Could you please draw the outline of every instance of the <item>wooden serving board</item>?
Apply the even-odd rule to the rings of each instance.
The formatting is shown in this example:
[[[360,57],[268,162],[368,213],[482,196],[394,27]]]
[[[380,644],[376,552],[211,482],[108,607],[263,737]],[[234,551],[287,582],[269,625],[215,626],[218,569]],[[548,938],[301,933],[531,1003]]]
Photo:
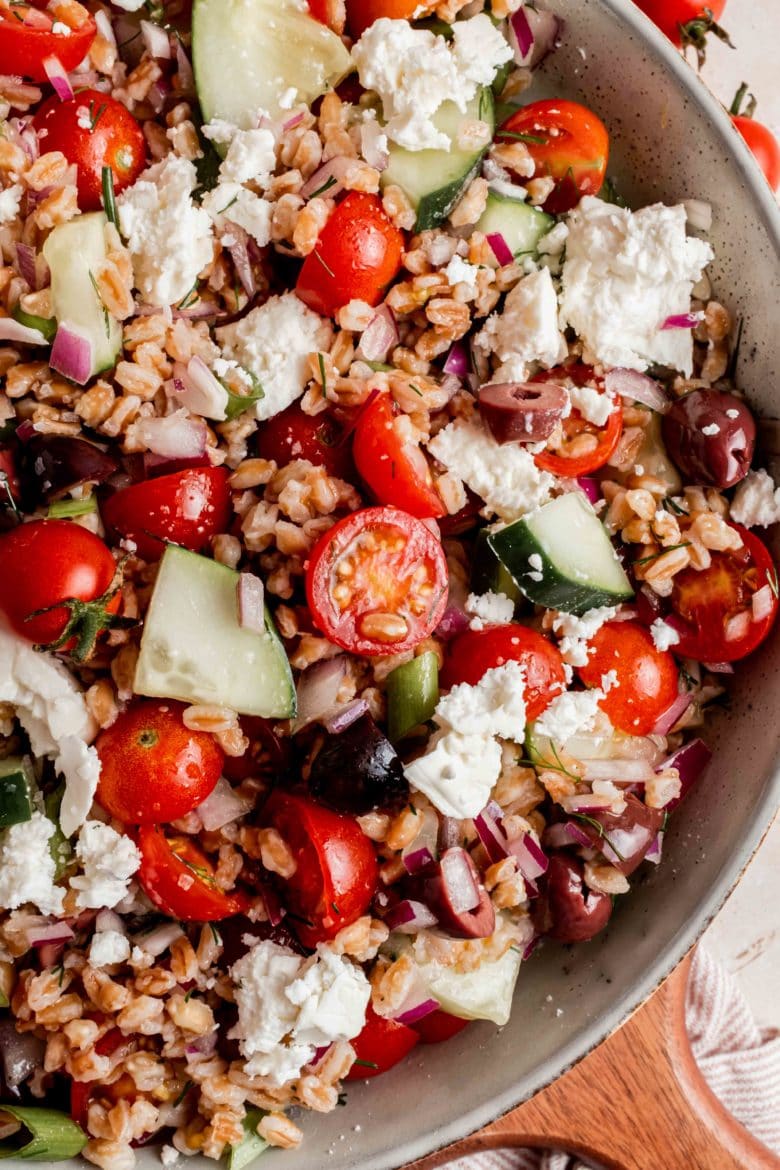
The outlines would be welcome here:
[[[583,1155],[608,1170],[780,1170],[780,1160],[732,1117],[708,1087],[693,1058],[685,1026],[685,996],[691,961],[690,954],[656,991],[616,1032],[560,1078],[512,1111],[471,1136],[410,1165],[406,1170],[432,1170],[457,1157],[498,1148],[556,1148]]]

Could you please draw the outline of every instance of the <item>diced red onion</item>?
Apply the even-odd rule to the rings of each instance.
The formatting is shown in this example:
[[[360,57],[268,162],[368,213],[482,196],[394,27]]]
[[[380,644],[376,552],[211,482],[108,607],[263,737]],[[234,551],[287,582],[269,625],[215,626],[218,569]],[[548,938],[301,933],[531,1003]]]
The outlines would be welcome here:
[[[738,641],[745,637],[748,633],[752,617],[751,612],[744,610],[731,617],[726,623],[725,628],[725,635],[726,641]]]
[[[388,305],[382,304],[376,310],[374,315],[361,336],[357,355],[370,362],[384,362],[390,350],[398,344],[399,336],[394,314]]]
[[[480,890],[474,879],[467,852],[461,847],[455,846],[445,851],[440,862],[441,877],[446,890],[446,895],[451,906],[458,913],[466,913],[476,908],[480,902]]]
[[[68,101],[74,98],[74,92],[67,73],[58,58],[52,55],[43,60],[43,67],[49,81],[61,101]]]
[[[250,572],[242,571],[239,575],[236,588],[238,617],[239,626],[258,634],[264,635],[266,630],[265,620],[264,585],[260,578]]]
[[[530,833],[526,832],[519,838],[509,842],[509,852],[515,859],[524,878],[532,882],[545,873],[549,864],[548,859],[541,847]]]
[[[442,816],[439,822],[437,832],[432,839],[437,853],[460,844],[462,839],[461,823],[456,817]],[[420,835],[414,841],[419,841]],[[427,840],[427,830],[425,831]]]
[[[248,297],[252,298],[257,290],[257,285],[249,254],[249,235],[242,227],[230,220],[229,236],[234,241],[227,247],[243,289]]]
[[[98,32],[103,39],[110,45],[116,49],[117,44],[113,26],[107,12],[103,9],[97,8],[94,13],[94,17]]]
[[[534,68],[558,46],[565,24],[552,12],[523,6],[510,17],[508,38],[515,55],[515,63],[523,67]]]
[[[754,621],[759,622],[769,617],[772,611],[774,603],[774,594],[770,585],[766,584],[754,593],[752,597],[752,616]]]
[[[179,410],[170,415],[163,417],[140,418],[134,425],[134,434],[150,451],[168,458],[183,458],[204,454],[206,447],[206,424],[200,419],[188,418],[184,410]]]
[[[578,486],[588,499],[591,504],[595,504],[601,499],[602,495],[599,482],[591,477],[582,476],[575,479]]]
[[[692,312],[681,314],[674,314],[667,317],[660,327],[662,331],[677,329],[692,329],[696,327],[704,317],[703,312]]]
[[[16,253],[17,261],[20,273],[32,291],[36,291],[38,287],[38,275],[36,265],[36,252],[35,248],[28,244],[20,243],[16,243]]]
[[[324,163],[313,173],[301,189],[300,193],[305,199],[312,196],[327,184],[327,190],[322,190],[321,195],[333,198],[343,190],[343,181],[349,171],[355,167],[355,159],[342,156],[335,156]]]
[[[331,716],[323,721],[325,729],[332,734],[339,734],[345,730],[361,717],[368,712],[369,708],[366,700],[358,698],[351,701],[343,706]]]
[[[180,38],[176,36],[176,57],[177,69],[179,76],[179,83],[178,90],[181,97],[186,93],[195,93],[195,82],[192,67],[189,59],[184,49]]]
[[[99,932],[113,931],[124,934],[125,928],[123,920],[115,911],[107,909],[103,909],[98,912],[95,921],[95,930]]]
[[[39,330],[25,326],[11,317],[0,317],[0,341],[8,341],[22,344],[39,346],[50,344]]]
[[[581,812],[610,811],[610,805],[602,795],[590,793],[579,793],[575,794],[562,796],[559,802],[564,809],[569,812]]]
[[[688,709],[692,701],[692,694],[688,692],[681,692],[658,719],[652,730],[652,734],[666,736],[682,716]]]
[[[469,628],[469,617],[456,602],[449,602],[435,631],[435,636],[442,640],[448,641]]]
[[[166,78],[161,77],[153,84],[147,98],[155,114],[159,115],[163,110],[167,99],[170,93],[170,87]]]
[[[541,937],[540,935],[534,935],[525,946],[522,955],[522,961],[528,960],[532,955],[536,949],[540,941]]]
[[[225,419],[228,395],[226,390],[199,355],[193,355],[186,366],[178,362],[174,367],[174,377],[170,385],[173,395],[192,413],[214,420],[221,421]]]
[[[194,1041],[186,1045],[186,1053],[189,1058],[195,1057],[210,1058],[214,1053],[216,1049],[218,1037],[218,1030],[214,1028]]]
[[[703,662],[702,664],[706,669],[712,673],[731,675],[734,674],[734,667],[732,663],[726,662]]]
[[[60,920],[29,928],[25,933],[29,946],[38,948],[50,944],[58,944],[68,942],[74,938],[74,932],[66,922]]]
[[[604,381],[606,391],[610,394],[617,394],[626,399],[638,402],[660,413],[666,413],[671,405],[671,401],[661,386],[653,379],[641,372],[616,366],[605,374]]]
[[[534,43],[534,36],[529,23],[525,8],[522,4],[519,9],[510,17],[510,24],[516,43],[516,60],[518,64],[523,65],[530,61],[530,56]]]
[[[508,265],[512,263],[515,258],[504,237],[501,233],[489,233],[486,237],[487,241],[491,248],[497,261],[501,265]]]
[[[64,324],[59,324],[49,358],[50,367],[78,385],[84,385],[91,377],[93,362],[93,347],[90,339],[80,334]]]
[[[657,865],[661,861],[664,836],[664,832],[660,829],[649,848],[645,854],[643,859]]]
[[[134,944],[139,946],[141,950],[154,957],[161,955],[178,939],[185,934],[176,922],[168,922],[161,925],[146,935],[139,935],[134,938]]]
[[[474,818],[474,826],[491,862],[499,862],[510,856],[510,848],[508,839],[489,804],[483,811]]]
[[[676,768],[679,774],[681,785],[680,795],[667,803],[666,809],[671,810],[679,804],[702,774],[712,758],[712,752],[705,742],[699,737],[688,742],[667,758],[658,766],[657,771],[661,772],[669,768]]]
[[[361,152],[367,164],[381,173],[386,169],[389,161],[389,153],[386,136],[382,127],[375,117],[364,121],[360,127],[361,147]]]
[[[469,362],[467,349],[462,341],[455,341],[451,347],[448,354],[443,367],[443,373],[450,375],[454,375],[459,378],[465,377],[469,371]]]
[[[341,656],[316,663],[308,668],[301,674],[297,686],[297,705],[298,713],[293,726],[296,732],[309,724],[331,713],[337,702],[338,693],[344,679],[346,671],[345,659]]]
[[[282,131],[286,132],[300,124],[304,117],[304,111],[300,111],[292,116],[282,124]]]
[[[205,830],[210,832],[215,831],[245,815],[252,808],[252,802],[235,791],[224,777],[220,777],[214,789],[205,800],[195,810],[199,816]]]
[[[38,158],[40,154],[38,136],[29,118],[11,118],[6,123],[7,133],[10,140],[15,142],[22,149],[29,160],[33,162]]]
[[[712,226],[713,214],[712,204],[696,199],[683,200],[683,205],[685,209],[688,224],[693,228],[705,232],[709,232]]]
[[[436,999],[428,998],[408,1008],[405,1008],[393,1018],[398,1022],[407,1025],[411,1025],[419,1021],[439,1009],[440,1005]]]
[[[158,24],[142,19],[140,23],[141,34],[145,45],[151,57],[160,60],[168,60],[172,58],[170,40],[167,31]]]
[[[438,919],[424,903],[410,899],[404,899],[391,908],[385,916],[385,923],[389,930],[404,933],[413,933],[437,925]]]
[[[415,849],[410,852],[405,854],[402,859],[405,867],[409,874],[415,874],[432,864],[435,859],[426,845]]]

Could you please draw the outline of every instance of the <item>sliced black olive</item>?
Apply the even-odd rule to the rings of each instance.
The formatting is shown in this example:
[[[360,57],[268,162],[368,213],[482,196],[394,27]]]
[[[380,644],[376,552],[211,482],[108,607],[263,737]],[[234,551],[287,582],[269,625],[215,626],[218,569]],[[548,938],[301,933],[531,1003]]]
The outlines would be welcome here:
[[[756,438],[756,426],[752,413],[742,400],[728,393],[710,390],[696,390],[675,402],[663,419],[662,428],[664,441],[674,462],[688,479],[722,489],[732,487],[746,476],[751,466]]]
[[[586,941],[592,938],[606,926],[612,911],[612,900],[609,895],[598,891],[583,890],[583,866],[575,857],[560,853],[551,856],[540,897],[534,901],[532,916],[537,930],[558,941],[568,943]]]
[[[108,479],[119,467],[117,459],[103,451],[93,443],[77,437],[49,434],[36,434],[21,447],[21,471],[25,489],[35,500],[56,498],[75,487],[88,482],[101,483]]]
[[[478,872],[469,854],[462,847],[453,847],[442,853],[436,873],[425,877],[422,882],[423,900],[438,918],[441,929],[450,935],[460,938],[481,938],[490,936],[495,931],[495,911],[489,895],[480,883]],[[473,898],[463,897],[472,891]],[[477,898],[476,905],[468,904]]]
[[[498,443],[542,441],[549,437],[564,414],[567,402],[567,394],[563,387],[554,383],[493,383],[481,387],[478,400],[480,412]]]
[[[394,748],[378,728],[369,714],[365,714],[340,733],[329,738],[312,762],[309,779],[310,794],[336,810],[360,815],[375,808],[388,805],[406,796],[408,789],[401,762]]]
[[[651,808],[629,793],[625,798],[627,807],[619,814],[603,811],[595,811],[589,814],[589,820],[598,822],[601,827],[601,832],[588,822],[578,822],[578,826],[591,840],[593,844],[603,855],[607,861],[625,875],[631,874],[640,865],[663,823],[664,810]]]

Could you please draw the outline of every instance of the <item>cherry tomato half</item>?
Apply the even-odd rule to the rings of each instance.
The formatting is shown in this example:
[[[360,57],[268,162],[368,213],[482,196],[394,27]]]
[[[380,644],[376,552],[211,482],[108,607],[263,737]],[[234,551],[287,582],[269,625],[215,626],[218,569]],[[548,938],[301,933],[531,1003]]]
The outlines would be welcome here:
[[[362,915],[372,900],[378,879],[378,868],[373,845],[353,817],[334,812],[304,796],[276,790],[271,795],[263,810],[263,822],[277,829],[297,860],[295,873],[283,882],[282,900],[289,912],[287,920],[304,946],[313,948],[317,943],[331,938]]]
[[[605,126],[591,110],[577,103],[561,99],[548,99],[528,104],[510,116],[495,135],[498,141],[510,142],[514,139],[524,141],[535,165],[534,177],[552,177],[557,185],[543,205],[547,212],[558,214],[572,209],[584,195],[596,195],[603,185],[609,154],[609,137]]]
[[[712,552],[710,567],[702,570],[686,569],[674,577],[671,604],[677,618],[672,623],[681,635],[674,649],[679,655],[705,662],[731,662],[742,658],[754,651],[767,637],[776,619],[779,607],[776,570],[769,551],[757,535],[738,525],[734,525],[743,540],[743,547],[736,551]],[[767,587],[769,604],[758,619],[754,616],[752,599],[759,590]]]
[[[562,423],[563,441],[553,450],[545,450],[534,456],[537,466],[553,474],[570,478],[587,475],[602,467],[615,451],[623,429],[623,410],[620,398],[613,400],[613,408],[604,426],[591,423],[574,407]],[[539,373],[531,381],[555,382],[565,385],[569,381],[578,387],[590,386],[601,394],[606,394],[602,381],[597,378],[590,367],[578,363],[568,367],[560,367]],[[592,436],[587,440],[583,440],[582,436]],[[581,450],[588,443],[588,449]]]
[[[319,539],[311,554],[306,573],[307,600],[316,626],[333,642],[355,653],[370,656],[398,653],[412,648],[429,635],[443,616],[448,594],[448,568],[441,542],[422,521],[394,507],[377,507],[359,510],[339,521]]]
[[[148,897],[166,916],[185,921],[217,921],[248,910],[251,902],[249,896],[240,891],[227,894],[216,885],[213,866],[191,838],[183,836],[166,837],[161,827],[146,825],[138,829],[137,842],[141,855],[141,863],[137,878]]]
[[[719,21],[724,10],[727,0],[634,0],[637,5],[673,43],[680,47],[689,36],[686,32],[686,27],[694,21]]]
[[[35,643],[54,647],[64,633],[72,613],[78,618],[73,637],[57,648],[66,651],[81,646],[80,637],[91,635],[91,642],[82,656],[87,657],[97,633],[108,624],[109,616],[117,612],[121,599],[118,591],[106,597],[116,573],[116,563],[108,548],[96,535],[71,520],[33,520],[0,535],[0,609],[16,633]],[[62,604],[74,600],[96,603],[79,618],[75,607]],[[31,616],[37,610],[51,611]]]
[[[419,10],[421,6],[413,0],[347,0],[346,6],[347,22],[351,36],[355,40],[359,38],[365,30],[377,20],[383,17],[399,20],[410,20],[413,16],[418,19],[420,15]]]
[[[345,1079],[353,1081],[376,1076],[385,1072],[403,1060],[419,1041],[419,1034],[410,1027],[396,1021],[379,1016],[369,1002],[366,1015],[366,1021],[361,1032],[351,1043],[356,1053],[356,1060]]]
[[[463,1030],[472,1021],[454,1016],[440,1009],[427,1015],[413,1024],[413,1028],[418,1034],[423,1044],[430,1044],[444,1042]]]
[[[678,669],[672,653],[657,648],[649,631],[635,621],[612,622],[602,626],[588,643],[588,664],[576,669],[585,686],[596,688],[603,687],[604,676],[614,671],[616,678],[599,704],[615,727],[627,733],[639,736],[649,734],[662,714],[668,709],[678,695]]]
[[[48,77],[44,63],[54,57],[66,72],[72,72],[87,54],[97,32],[95,21],[85,8],[75,2],[69,6],[66,13],[55,16],[48,11],[42,11],[34,6],[14,0],[13,6],[0,10],[0,73],[24,77],[37,82],[46,82]],[[54,23],[65,27],[69,31],[53,30]]]
[[[353,459],[349,441],[343,439],[343,429],[330,414],[306,415],[297,402],[260,424],[257,433],[257,452],[260,457],[274,461],[281,467],[296,459],[307,460],[316,466],[323,466],[329,475],[350,481],[354,473]]]
[[[440,679],[443,689],[449,689],[459,683],[476,685],[488,670],[510,661],[516,661],[524,667],[526,672],[525,700],[527,719],[536,719],[566,686],[566,678],[562,658],[556,646],[541,634],[519,623],[510,623],[481,630],[469,630],[457,637],[449,644]]]
[[[211,537],[227,530],[231,516],[231,496],[228,482],[229,472],[224,466],[187,469],[132,485],[117,492],[107,498],[101,509],[104,523],[117,534],[135,541],[140,556],[147,560],[158,560],[164,551],[166,539],[193,551],[199,551],[207,545]]]
[[[305,259],[297,280],[296,291],[302,301],[323,316],[332,316],[352,299],[358,299],[373,305],[378,304],[384,289],[400,270],[404,241],[403,233],[394,226],[384,211],[379,196],[352,191],[338,205],[321,231],[315,249]]]
[[[766,126],[750,117],[744,116],[733,116],[732,121],[755,157],[772,190],[776,192],[780,184],[780,146],[776,137]]]
[[[445,516],[446,510],[438,493],[434,488],[429,463],[418,443],[406,435],[410,425],[409,418],[396,409],[390,394],[381,394],[361,412],[355,428],[353,450],[357,470],[376,498],[381,503],[392,504],[420,518]]]
[[[98,210],[102,205],[102,171],[105,166],[111,167],[114,190],[117,194],[134,182],[144,168],[146,156],[146,142],[139,123],[121,102],[97,90],[79,90],[73,99],[64,102],[55,96],[41,106],[33,119],[34,128],[41,137],[47,151],[60,151],[70,163],[77,165],[77,179],[79,206],[82,211]]]
[[[97,799],[110,814],[125,824],[157,824],[173,821],[185,815],[200,804],[213,790],[221,774],[224,755],[211,734],[187,729],[182,719],[183,704],[172,701],[143,700],[132,704],[120,714],[112,725],[101,732],[95,744],[101,763]]]

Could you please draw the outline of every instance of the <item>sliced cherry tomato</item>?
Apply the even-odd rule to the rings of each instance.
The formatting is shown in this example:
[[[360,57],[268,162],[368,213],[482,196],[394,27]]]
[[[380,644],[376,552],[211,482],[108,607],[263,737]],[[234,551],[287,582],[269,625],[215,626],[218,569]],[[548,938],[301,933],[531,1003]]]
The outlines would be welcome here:
[[[720,20],[726,4],[726,0],[634,0],[638,6],[676,46],[694,45],[702,60],[707,33],[712,32],[721,39],[729,39],[715,22]]]
[[[439,1009],[418,1020],[412,1027],[424,1044],[440,1043],[449,1039],[463,1030],[472,1021],[457,1017]]]
[[[315,625],[339,646],[358,654],[370,656],[398,653],[412,648],[430,634],[443,615],[448,595],[448,568],[441,542],[422,521],[394,507],[377,507],[360,510],[342,519],[322,536],[312,551],[306,573],[307,598]]]
[[[330,414],[306,415],[297,402],[290,407],[260,424],[257,434],[257,451],[262,458],[273,460],[281,467],[296,459],[307,460],[316,466],[323,466],[329,475],[350,481],[354,473],[354,465],[349,441],[344,439],[344,430]]]
[[[202,802],[213,790],[221,774],[224,755],[211,734],[187,729],[182,719],[184,704],[172,701],[143,700],[134,703],[118,716],[114,723],[100,733],[95,744],[101,763],[97,799],[110,814],[125,824],[158,824],[172,821],[184,816]]]
[[[71,651],[81,660],[89,656],[99,633],[111,624],[111,616],[117,612],[121,599],[118,589],[111,590],[117,567],[111,552],[96,535],[70,520],[33,520],[0,535],[0,609],[15,632],[31,641],[50,648]]]
[[[616,728],[630,734],[640,736],[649,734],[662,714],[668,709],[678,695],[678,669],[672,653],[657,648],[649,631],[635,621],[612,622],[602,626],[588,644],[588,665],[577,668],[579,676],[588,687],[597,688],[604,687],[604,677],[615,671],[616,676],[599,705]]]
[[[73,71],[87,54],[97,32],[95,21],[85,8],[75,2],[67,7],[67,11],[57,15],[15,0],[13,5],[0,11],[0,74],[21,76],[37,82],[47,82],[48,76],[44,63],[53,57],[67,73]],[[59,27],[54,31],[55,22]]]
[[[406,437],[405,432],[410,420],[395,407],[390,394],[379,394],[361,413],[355,426],[353,451],[357,470],[376,498],[380,503],[393,504],[420,518],[446,516],[446,510],[438,493],[433,486],[430,466],[418,443]]]
[[[148,897],[165,915],[184,921],[217,921],[247,911],[251,903],[249,896],[241,891],[228,894],[221,890],[216,883],[213,866],[190,837],[182,836],[166,837],[160,826],[144,825],[137,832],[137,842],[141,855],[141,863],[137,878]]]
[[[527,719],[536,719],[566,686],[566,678],[562,658],[556,646],[541,634],[519,623],[510,623],[478,630],[469,630],[454,639],[449,645],[440,680],[443,688],[448,689],[460,683],[476,685],[488,670],[510,661],[516,661],[524,667],[526,672],[525,700]]]
[[[70,163],[76,163],[79,206],[82,211],[96,210],[102,206],[102,173],[104,167],[111,167],[115,194],[135,182],[144,167],[146,156],[146,142],[139,123],[121,102],[97,90],[79,90],[73,99],[63,102],[56,95],[40,106],[32,123],[44,142],[46,151],[60,151]]]
[[[373,305],[378,304],[384,289],[400,270],[404,243],[403,233],[394,226],[384,211],[379,196],[351,191],[336,208],[321,231],[315,249],[305,259],[297,280],[296,291],[301,300],[318,313],[331,317],[352,299],[358,299]]]
[[[164,550],[166,541],[171,541],[193,551],[199,551],[207,545],[212,536],[227,530],[231,517],[231,499],[228,470],[222,467],[187,469],[142,482],[123,489],[108,497],[101,509],[104,523],[116,533],[135,542],[140,556],[147,560],[159,560]]]
[[[563,441],[554,449],[545,450],[534,456],[537,466],[553,474],[570,478],[587,475],[602,467],[615,451],[623,429],[623,410],[620,398],[613,400],[613,408],[604,426],[599,426],[590,422],[574,407],[562,423]],[[556,382],[566,385],[568,380],[578,387],[590,386],[602,394],[606,393],[603,383],[594,373],[591,367],[577,363],[569,367],[560,367],[539,373],[531,381]],[[583,447],[583,435],[593,436],[589,441],[590,449],[579,452],[578,448]]]
[[[304,796],[275,790],[263,809],[263,821],[276,829],[291,850],[296,862],[296,872],[283,883],[282,899],[288,910],[288,921],[304,946],[312,948],[319,942],[333,938],[342,928],[351,924],[366,911],[373,897],[378,879],[378,868],[373,845],[353,817],[334,812]]]
[[[70,1114],[72,1119],[83,1128],[86,1129],[89,1102],[97,1087],[96,1081],[85,1082],[72,1080],[70,1090]],[[123,1044],[129,1046],[131,1041],[117,1028],[113,1028],[103,1035],[94,1045],[94,1052],[100,1056],[109,1056],[116,1052]],[[127,1073],[114,1082],[100,1085],[100,1095],[105,1096],[114,1101],[118,1101],[120,1097],[128,1095],[128,1089],[132,1089],[133,1095],[137,1095],[135,1084]],[[123,1082],[126,1075],[127,1081]]]
[[[596,195],[603,185],[609,154],[609,136],[606,128],[597,115],[583,105],[562,99],[548,99],[531,103],[510,116],[495,135],[498,141],[510,142],[514,139],[524,141],[535,165],[534,177],[552,177],[557,185],[544,204],[544,210],[557,214],[573,209],[583,195]]]
[[[672,623],[681,635],[674,649],[679,655],[705,662],[732,662],[751,654],[767,637],[776,619],[779,607],[776,569],[769,551],[757,535],[738,525],[734,525],[743,540],[743,547],[736,551],[712,552],[710,567],[702,570],[686,569],[673,577],[672,608],[677,617]],[[752,599],[758,591],[767,587],[770,591],[761,596],[770,600],[758,619],[754,615]]]
[[[419,10],[421,6],[413,0],[347,0],[346,6],[347,22],[351,36],[355,40],[359,38],[365,30],[377,20],[383,17],[399,20],[409,20],[413,17],[419,18]]]
[[[353,1081],[376,1076],[385,1072],[403,1060],[419,1041],[419,1034],[410,1027],[396,1021],[379,1016],[369,1002],[365,1024],[360,1034],[350,1042],[357,1055],[356,1060],[345,1079]]]

